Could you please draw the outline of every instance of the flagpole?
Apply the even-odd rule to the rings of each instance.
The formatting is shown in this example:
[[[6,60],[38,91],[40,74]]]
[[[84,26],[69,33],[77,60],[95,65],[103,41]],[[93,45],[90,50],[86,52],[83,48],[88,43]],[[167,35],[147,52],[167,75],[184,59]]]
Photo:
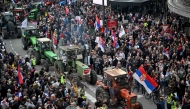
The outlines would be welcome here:
[[[105,11],[104,6],[104,0],[102,0],[102,12],[103,10],[102,16],[103,26],[104,28],[104,24],[105,20],[104,21],[105,17],[104,19],[105,15]]]

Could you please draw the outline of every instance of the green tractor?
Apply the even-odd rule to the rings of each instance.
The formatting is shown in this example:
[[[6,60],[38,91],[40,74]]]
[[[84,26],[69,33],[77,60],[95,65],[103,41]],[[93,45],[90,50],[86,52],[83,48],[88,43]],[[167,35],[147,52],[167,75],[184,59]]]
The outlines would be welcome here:
[[[15,36],[18,38],[21,38],[21,34],[22,35],[20,26],[17,25],[16,18],[14,17],[12,12],[3,12],[1,13],[0,14],[0,32],[2,35],[3,39],[6,39],[10,37]]]
[[[69,77],[70,82],[73,83],[77,83],[78,86],[81,80],[82,80],[89,83],[93,85],[95,85],[97,80],[97,75],[95,71],[90,69],[88,66],[82,63],[82,57],[81,50],[78,46],[72,45],[70,46],[61,46],[59,47],[59,51],[57,55],[57,61],[55,61],[54,66],[57,77],[59,77],[62,75],[60,74],[65,74],[64,71],[67,71],[67,77]]]
[[[45,8],[47,8],[42,4],[40,3],[42,2],[37,2],[33,3],[33,5],[32,9],[29,13],[28,18],[30,20],[35,20],[40,21],[42,18],[42,16],[48,16],[48,13]]]
[[[49,69],[49,65],[54,65],[55,60],[57,59],[57,55],[54,52],[53,46],[51,40],[47,38],[37,38],[36,41],[36,46],[35,44],[34,49],[31,54],[31,55],[35,57],[36,61],[37,66],[38,65],[42,64],[42,66],[48,73]]]
[[[33,26],[27,26],[26,28],[22,28],[22,39],[21,39],[23,46],[22,46],[24,50],[27,50],[28,47],[32,45],[34,48],[36,45],[36,38],[37,38],[41,37],[39,35],[39,29],[37,27]]]

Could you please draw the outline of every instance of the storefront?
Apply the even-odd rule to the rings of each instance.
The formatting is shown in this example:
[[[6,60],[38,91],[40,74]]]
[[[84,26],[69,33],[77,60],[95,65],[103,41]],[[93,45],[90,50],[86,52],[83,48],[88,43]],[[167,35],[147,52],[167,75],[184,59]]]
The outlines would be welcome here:
[[[126,13],[135,12],[139,12],[145,14],[152,14],[157,15],[155,14],[160,14],[161,10],[162,12],[163,1],[165,0],[109,0],[109,3],[111,6],[112,11]]]
[[[184,23],[185,27],[185,31],[190,34],[190,0],[168,0],[168,8],[173,12],[184,17],[184,19],[182,23]]]

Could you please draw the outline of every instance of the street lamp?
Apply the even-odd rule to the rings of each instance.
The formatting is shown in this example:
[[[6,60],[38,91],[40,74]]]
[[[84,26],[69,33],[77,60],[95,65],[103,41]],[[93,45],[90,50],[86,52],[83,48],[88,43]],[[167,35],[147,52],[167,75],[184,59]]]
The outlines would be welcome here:
[[[104,2],[104,0],[102,0],[102,12],[103,10],[102,15],[102,20],[103,26],[104,28],[105,17],[104,19],[105,15]]]

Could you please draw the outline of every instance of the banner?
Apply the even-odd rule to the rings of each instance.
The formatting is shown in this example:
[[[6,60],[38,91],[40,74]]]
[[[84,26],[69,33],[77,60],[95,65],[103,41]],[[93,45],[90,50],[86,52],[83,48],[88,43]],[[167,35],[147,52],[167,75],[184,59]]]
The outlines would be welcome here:
[[[118,24],[117,19],[108,19],[107,22],[107,28],[111,29],[114,28],[116,29]]]

